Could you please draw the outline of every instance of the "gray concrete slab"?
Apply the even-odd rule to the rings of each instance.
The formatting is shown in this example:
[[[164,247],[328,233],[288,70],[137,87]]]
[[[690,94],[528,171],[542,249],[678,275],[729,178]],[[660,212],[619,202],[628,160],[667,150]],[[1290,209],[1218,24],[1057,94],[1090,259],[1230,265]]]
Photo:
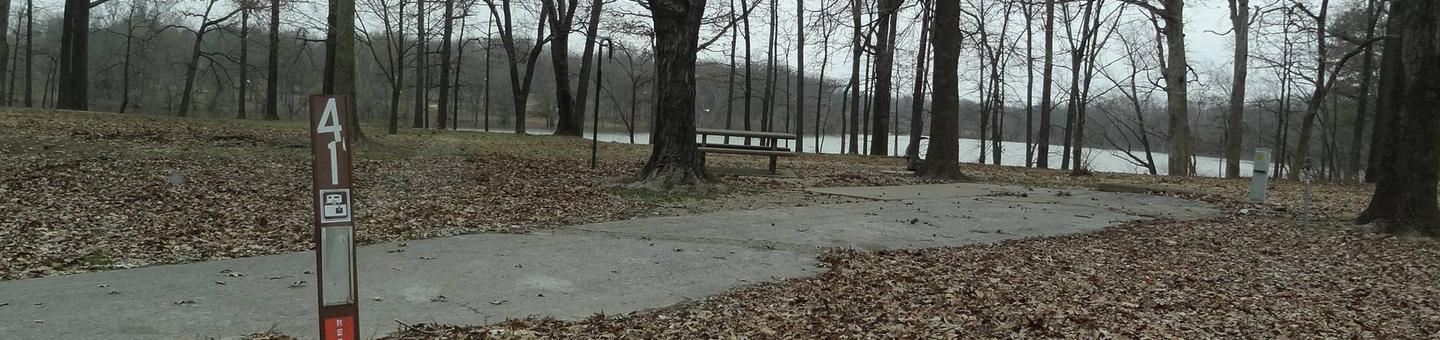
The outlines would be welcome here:
[[[593,224],[577,227],[588,231],[692,242],[728,242],[736,244],[802,251],[825,247],[852,247],[865,250],[906,249],[962,245],[1038,236],[1057,235],[1094,230],[1140,217],[1083,206],[1021,202],[1008,202],[984,198],[965,197],[855,203],[798,208],[733,211],[697,216],[652,218],[651,223],[615,222]]]
[[[851,247],[870,250],[962,245],[1096,230],[1118,222],[1157,216],[1192,218],[1217,212],[1206,204],[1163,197],[971,184],[948,184],[924,186],[822,189],[817,191],[883,200],[809,207],[725,212],[679,217],[651,218],[584,225],[528,235],[482,234],[359,247],[362,336],[377,336],[395,329],[396,321],[483,324],[532,315],[577,319],[599,312],[620,313],[666,306],[719,293],[743,284],[810,275],[820,270],[813,255],[821,247]],[[109,339],[202,338],[235,336],[273,328],[303,338],[317,332],[312,253],[301,253],[0,282],[0,339],[104,338]]]
[[[545,315],[576,320],[596,313],[621,313],[663,306],[715,294],[741,284],[806,275],[818,270],[813,254],[676,242],[563,235],[511,235],[487,234],[408,242],[405,248],[392,243],[358,248],[362,336],[384,335],[396,329],[396,321],[478,324],[531,315]],[[227,337],[275,328],[288,334],[312,337],[317,332],[316,309],[312,253],[292,254],[133,269],[35,279],[0,282],[0,324],[0,339],[173,339]],[[307,281],[307,286],[290,288],[296,281]],[[245,276],[226,276],[225,269]]]

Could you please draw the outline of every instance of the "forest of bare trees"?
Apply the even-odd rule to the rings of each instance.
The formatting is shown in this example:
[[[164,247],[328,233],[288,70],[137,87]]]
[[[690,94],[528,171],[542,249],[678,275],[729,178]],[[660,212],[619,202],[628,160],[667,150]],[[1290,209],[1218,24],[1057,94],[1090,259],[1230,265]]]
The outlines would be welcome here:
[[[1391,0],[1232,0],[1213,4],[1168,0],[960,1],[957,132],[978,162],[1065,169],[1077,175],[1091,171],[1100,153],[1110,153],[1136,171],[1156,174],[1240,176],[1242,164],[1257,147],[1275,150],[1274,174],[1297,178],[1308,165],[1322,180],[1373,180],[1374,150],[1390,121],[1377,95]],[[581,136],[590,106],[600,102],[601,128],[643,142],[656,126],[658,96],[656,40],[667,27],[654,27],[652,2],[591,0],[360,0],[354,6],[354,93],[360,119],[395,133],[402,121],[416,128],[539,131]],[[3,4],[10,15],[0,22],[8,37],[0,47],[0,88],[11,105],[238,118],[292,119],[303,110],[305,96],[323,88],[329,18],[320,3],[246,0],[124,0],[33,2]],[[934,114],[934,61],[941,48],[933,30],[935,0],[735,0],[700,2],[693,120],[696,126],[792,132],[809,136],[796,145],[800,151],[922,156]],[[598,58],[594,46],[603,39],[615,40],[617,57]],[[612,72],[597,80],[592,69],[597,58]],[[1221,15],[1223,21],[1185,17],[1196,12]],[[595,94],[595,81],[607,85]]]

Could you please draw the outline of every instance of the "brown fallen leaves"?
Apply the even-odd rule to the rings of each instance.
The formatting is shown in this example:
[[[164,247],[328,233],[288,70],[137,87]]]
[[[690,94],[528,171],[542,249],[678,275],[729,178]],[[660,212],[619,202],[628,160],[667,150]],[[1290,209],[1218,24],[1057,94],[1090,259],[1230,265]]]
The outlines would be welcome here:
[[[311,232],[309,148],[303,123],[192,119],[46,110],[0,110],[0,199],[0,281],[87,271],[283,253],[309,249]],[[571,138],[410,130],[398,136],[377,135],[356,149],[356,203],[361,244],[480,232],[525,232],[532,229],[649,215],[658,206],[643,199],[615,195],[606,186],[636,172],[644,160],[645,146],[604,144],[599,172],[588,169],[589,142]],[[799,187],[795,184],[742,180],[730,185],[742,193],[772,187]]]

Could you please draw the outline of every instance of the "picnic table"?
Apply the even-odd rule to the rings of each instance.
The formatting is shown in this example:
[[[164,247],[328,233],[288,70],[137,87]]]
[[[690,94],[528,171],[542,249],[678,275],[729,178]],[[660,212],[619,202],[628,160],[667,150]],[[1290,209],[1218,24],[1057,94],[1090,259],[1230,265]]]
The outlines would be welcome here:
[[[777,157],[792,157],[797,154],[788,148],[779,147],[779,140],[795,140],[799,138],[794,134],[787,133],[737,130],[713,129],[696,129],[696,133],[700,138],[699,151],[703,153],[716,153],[769,156],[769,165],[768,169],[771,174],[777,173]],[[712,143],[706,138],[709,136],[741,137],[746,139],[753,138],[760,140],[760,145],[730,144],[726,143]]]

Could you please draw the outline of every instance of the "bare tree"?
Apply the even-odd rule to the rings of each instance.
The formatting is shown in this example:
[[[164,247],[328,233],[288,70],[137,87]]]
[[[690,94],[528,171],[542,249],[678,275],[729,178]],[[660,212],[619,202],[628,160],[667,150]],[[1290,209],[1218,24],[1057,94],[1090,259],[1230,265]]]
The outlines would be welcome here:
[[[1163,67],[1167,100],[1167,108],[1169,121],[1168,176],[1189,176],[1194,173],[1190,162],[1192,158],[1188,103],[1188,62],[1186,57],[1184,27],[1184,0],[1122,0],[1147,10],[1151,15],[1152,21],[1158,21],[1155,28],[1164,36],[1167,59]],[[1163,28],[1158,22],[1164,22]]]
[[[425,5],[428,0],[416,0],[416,45],[414,106],[412,116],[412,128],[426,128],[428,121],[428,70],[427,65],[429,36],[425,28],[426,24],[425,16],[428,11]]]
[[[796,0],[797,8],[796,16],[797,24],[797,64],[796,91],[797,93],[795,105],[796,117],[795,121],[796,125],[794,130],[796,135],[795,146],[794,150],[797,152],[803,152],[804,115],[805,89],[805,64],[804,60],[805,50],[805,34],[804,17],[805,13],[804,0]]]
[[[1361,171],[1360,159],[1364,146],[1362,142],[1365,129],[1371,91],[1374,57],[1373,46],[1366,46],[1363,53],[1361,71],[1361,77],[1355,116],[1355,121],[1352,132],[1351,143],[1348,166],[1349,171],[1357,180]],[[1379,17],[1378,0],[1367,0],[1365,10],[1366,18],[1365,37],[1367,41],[1375,38],[1375,29]]]
[[[875,155],[887,155],[888,141],[888,128],[890,120],[891,101],[893,81],[894,51],[894,45],[897,34],[896,23],[903,0],[880,0],[879,10],[880,14],[878,23],[875,65],[876,75],[872,104],[874,114],[872,118],[870,154]]]
[[[453,62],[451,58],[452,51],[451,47],[454,30],[454,0],[442,0],[444,7],[442,22],[442,35],[440,44],[440,68],[437,116],[438,129],[443,130],[447,128],[447,118],[450,114],[451,67]]]
[[[570,80],[568,44],[569,33],[573,28],[575,14],[578,7],[578,0],[542,0],[542,8],[549,23],[552,27],[550,37],[552,44],[550,49],[554,80],[556,106],[559,119],[555,131],[555,135],[572,136],[580,136],[583,132],[583,103],[575,103],[575,96],[571,93]]]
[[[515,30],[513,23],[514,16],[512,12],[511,0],[498,0],[501,4],[497,10],[496,0],[485,0],[490,10],[492,18],[499,24],[499,33],[501,37],[502,47],[506,52],[508,61],[510,82],[516,120],[514,130],[518,134],[525,134],[526,128],[525,122],[527,104],[537,60],[545,43],[550,41],[545,35],[546,11],[542,11],[537,26],[537,36],[532,42],[530,49],[524,56],[520,55],[516,45]],[[524,64],[523,77],[520,65]]]
[[[200,59],[206,55],[203,51],[203,40],[206,35],[218,28],[220,24],[228,20],[240,11],[239,7],[225,15],[217,17],[212,17],[216,3],[220,0],[208,0],[204,12],[199,14],[201,26],[191,31],[194,37],[191,52],[188,63],[186,64],[184,86],[180,105],[177,115],[181,117],[187,116],[190,111],[193,100],[193,94],[195,86],[195,80],[199,66]]]
[[[930,59],[928,48],[931,19],[931,0],[921,0],[921,24],[919,42],[920,46],[917,56],[914,88],[912,94],[912,99],[909,140],[905,153],[906,157],[914,158],[919,156],[919,146],[924,128],[924,112],[926,76],[926,69],[927,63]]]
[[[1045,37],[1044,57],[1041,86],[1041,114],[1037,141],[1036,162],[1036,167],[1044,169],[1049,168],[1049,152],[1053,110],[1052,96],[1054,81],[1053,77],[1054,63],[1054,42],[1055,0],[1045,0],[1045,25],[1044,29]]]
[[[246,115],[248,82],[248,73],[249,65],[248,61],[249,49],[249,13],[257,6],[247,0],[241,0],[236,3],[241,14],[241,18],[239,30],[240,49],[237,63],[239,76],[237,90],[237,119],[246,119]]]
[[[281,4],[280,0],[271,0],[270,5],[269,48],[267,52],[267,74],[265,120],[279,120],[278,116],[279,58],[280,12]]]
[[[1231,95],[1229,106],[1229,114],[1225,132],[1225,156],[1226,160],[1225,177],[1230,178],[1238,178],[1240,174],[1239,166],[1243,143],[1244,125],[1244,110],[1246,91],[1246,81],[1248,74],[1249,34],[1251,25],[1255,19],[1250,13],[1249,0],[1228,0],[1230,12],[1230,19],[1234,36],[1233,69]]]
[[[390,102],[388,108],[387,133],[392,135],[398,133],[399,106],[404,86],[404,79],[405,61],[410,45],[405,42],[404,25],[406,0],[364,0],[361,4],[369,8],[381,22],[381,27],[385,43],[381,48],[385,51],[383,58],[377,50],[375,39],[362,27],[360,33],[366,36],[361,42],[366,43],[371,56],[384,76],[390,88]]]
[[[958,1],[936,1],[932,30],[935,50],[931,135],[932,139],[928,147],[926,161],[918,168],[917,175],[924,178],[951,180],[959,180],[968,178],[959,170],[959,92],[958,63],[961,41],[959,19],[961,10]]]
[[[853,25],[852,58],[851,76],[849,84],[850,90],[850,100],[849,145],[848,154],[859,154],[860,116],[861,64],[867,38],[865,38],[861,15],[865,0],[851,0],[851,8]]]

